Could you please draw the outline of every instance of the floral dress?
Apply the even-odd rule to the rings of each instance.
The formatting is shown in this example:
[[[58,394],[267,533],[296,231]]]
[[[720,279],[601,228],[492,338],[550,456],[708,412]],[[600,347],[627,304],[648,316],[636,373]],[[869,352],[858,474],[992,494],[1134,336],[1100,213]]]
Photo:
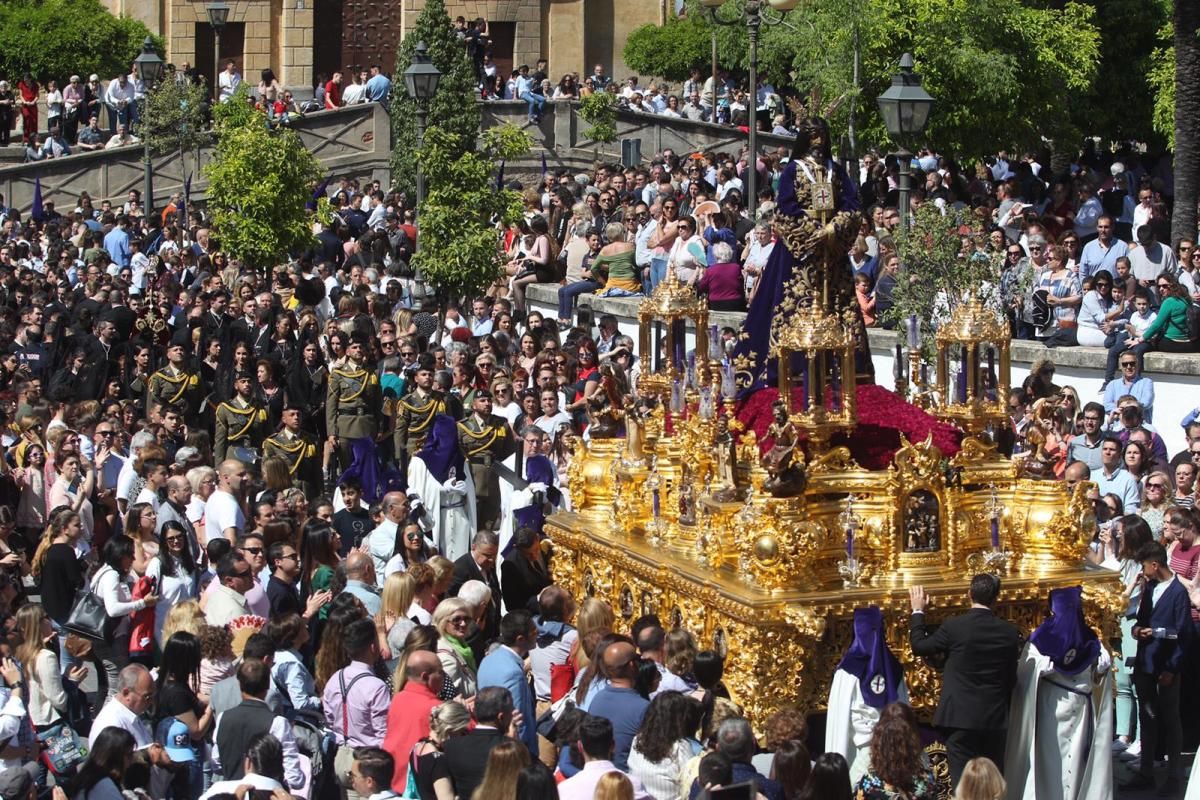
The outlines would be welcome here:
[[[862,777],[855,788],[854,800],[936,800],[941,790],[930,767],[924,766],[919,774],[915,776],[912,790],[908,791],[894,787],[871,772]]]

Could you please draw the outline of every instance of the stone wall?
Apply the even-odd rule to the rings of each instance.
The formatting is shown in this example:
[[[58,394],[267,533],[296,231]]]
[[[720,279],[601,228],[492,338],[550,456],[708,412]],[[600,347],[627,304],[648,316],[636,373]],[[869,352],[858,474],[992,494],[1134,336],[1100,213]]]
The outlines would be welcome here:
[[[1184,432],[1180,424],[1185,416],[1200,406],[1200,354],[1147,353],[1145,359],[1146,373],[1155,383],[1155,394],[1152,423],[1172,455],[1185,448]],[[1011,384],[1019,387],[1029,374],[1034,363],[1044,358],[1052,360],[1056,366],[1055,382],[1061,386],[1072,386],[1077,390],[1082,404],[1092,401],[1103,402],[1100,390],[1104,372],[1106,351],[1101,348],[1078,347],[1049,349],[1034,341],[1013,341],[1011,349],[1012,363]],[[639,330],[637,311],[640,298],[602,298],[585,295],[579,298],[579,305],[598,317],[602,313],[613,313],[618,319],[621,332],[632,337],[637,346]],[[904,343],[895,332],[872,328],[869,333],[877,384],[894,390],[894,365],[895,345]],[[527,291],[531,308],[552,319],[557,317],[557,286],[533,285]],[[740,328],[745,315],[738,313],[712,313],[709,324]],[[694,331],[689,329],[687,347],[694,347]]]
[[[73,209],[80,194],[86,190],[97,204],[103,199],[124,200],[130,189],[141,189],[143,179],[142,146],[135,145],[28,164],[0,168],[0,191],[8,203],[27,213],[31,206],[35,179],[40,179],[44,201],[51,201],[61,210]],[[378,104],[369,103],[330,111],[317,112],[298,119],[293,126],[303,142],[321,162],[324,170],[338,175],[389,182],[389,116]],[[203,199],[207,184],[200,169],[211,159],[211,151],[206,148],[199,153],[199,169],[194,154],[162,153],[153,158],[155,201],[161,207],[172,192],[181,191],[187,175],[193,175],[192,198]]]

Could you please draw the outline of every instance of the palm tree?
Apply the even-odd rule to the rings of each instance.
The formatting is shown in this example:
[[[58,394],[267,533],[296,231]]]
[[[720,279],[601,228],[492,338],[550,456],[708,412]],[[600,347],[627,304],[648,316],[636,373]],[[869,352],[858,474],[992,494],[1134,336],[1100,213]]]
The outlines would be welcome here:
[[[1173,8],[1175,72],[1175,97],[1174,204],[1172,219],[1172,243],[1176,245],[1181,238],[1195,238],[1197,231],[1197,203],[1200,198],[1200,37],[1200,3],[1195,0],[1174,0]]]

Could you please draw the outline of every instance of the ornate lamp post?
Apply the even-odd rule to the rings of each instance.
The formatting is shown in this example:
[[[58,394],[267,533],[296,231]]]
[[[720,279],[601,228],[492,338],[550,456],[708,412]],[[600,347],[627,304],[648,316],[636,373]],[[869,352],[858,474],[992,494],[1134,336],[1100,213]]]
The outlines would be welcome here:
[[[411,65],[403,72],[408,96],[416,103],[417,123],[417,148],[422,148],[426,125],[429,101],[435,96],[442,73],[431,62],[426,45],[423,41],[416,44]],[[416,179],[417,185],[417,214],[425,198],[425,183],[422,171],[418,163]]]
[[[731,26],[743,21],[747,27],[749,42],[749,61],[750,111],[748,142],[749,155],[745,199],[746,207],[751,218],[754,218],[757,205],[757,109],[758,45],[759,31],[763,24],[774,25],[783,22],[782,15],[796,7],[800,0],[745,0],[742,20],[723,21],[716,16],[716,9],[725,4],[726,0],[700,0],[701,5],[706,9],[710,22],[715,25]],[[713,116],[715,120],[717,101],[715,38],[712,83]],[[782,13],[780,17],[771,17],[767,12],[768,6]]]
[[[142,51],[134,61],[135,73],[143,85],[142,117],[145,121],[149,94],[162,76],[165,64],[155,51],[152,40],[148,35],[143,42]],[[141,131],[144,146],[143,165],[144,178],[143,195],[143,207],[146,214],[152,214],[154,206],[152,179],[153,169],[148,131]]]
[[[207,4],[205,9],[214,34],[214,68],[212,89],[214,104],[219,98],[219,75],[221,70],[220,61],[220,43],[221,31],[227,22],[231,8],[221,1]]]
[[[921,86],[920,76],[912,71],[914,63],[911,54],[905,52],[899,62],[899,72],[893,78],[891,86],[876,99],[887,130],[900,147],[896,155],[899,162],[899,204],[901,231],[907,230],[909,213],[908,200],[911,189],[911,154],[904,145],[905,140],[921,134],[925,129],[934,100]]]

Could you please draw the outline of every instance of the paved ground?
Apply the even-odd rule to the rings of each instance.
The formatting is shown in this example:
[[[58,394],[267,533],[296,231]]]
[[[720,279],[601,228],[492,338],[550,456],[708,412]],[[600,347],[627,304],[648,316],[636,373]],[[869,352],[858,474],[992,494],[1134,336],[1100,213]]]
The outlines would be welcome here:
[[[1114,799],[1119,800],[1156,800],[1167,795],[1161,795],[1154,789],[1147,789],[1134,791],[1121,789],[1119,785],[1133,775],[1125,762],[1114,759],[1114,766],[1113,773],[1115,790]],[[1170,796],[1181,798],[1186,790],[1186,780],[1190,772],[1190,767],[1195,754],[1188,754],[1183,758],[1187,770],[1184,777],[1184,783],[1179,794]],[[1160,784],[1165,776],[1160,767],[1156,773]]]

